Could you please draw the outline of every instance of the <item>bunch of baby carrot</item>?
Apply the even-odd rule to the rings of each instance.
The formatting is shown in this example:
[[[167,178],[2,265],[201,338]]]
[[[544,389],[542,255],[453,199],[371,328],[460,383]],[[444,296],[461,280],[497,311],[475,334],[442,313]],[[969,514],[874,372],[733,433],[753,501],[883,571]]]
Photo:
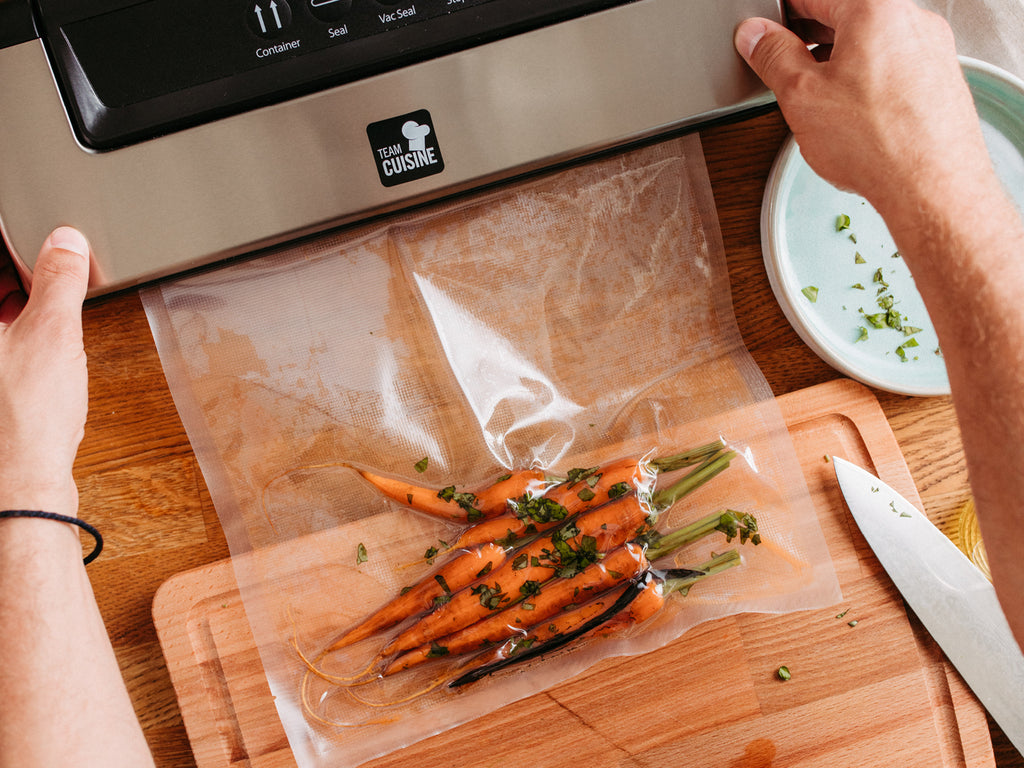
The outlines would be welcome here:
[[[655,531],[658,516],[686,495],[724,471],[736,454],[719,441],[687,452],[648,461],[631,458],[595,467],[571,470],[566,477],[552,480],[536,469],[508,474],[476,493],[425,489],[359,469],[360,474],[384,495],[417,511],[466,524],[447,561],[335,640],[312,661],[307,660],[311,673],[333,682],[343,680],[323,674],[316,664],[330,654],[399,626],[399,631],[386,638],[368,669],[348,682],[386,677],[437,658],[465,657],[469,659],[447,683],[456,688],[504,668],[561,648],[586,635],[611,632],[652,618],[672,591],[684,594],[699,580],[740,563],[739,553],[734,548],[692,568],[655,569],[651,563],[717,530],[729,541],[760,542],[755,518],[730,510],[719,511],[669,534]],[[684,469],[690,470],[665,488],[655,488],[657,475]]]

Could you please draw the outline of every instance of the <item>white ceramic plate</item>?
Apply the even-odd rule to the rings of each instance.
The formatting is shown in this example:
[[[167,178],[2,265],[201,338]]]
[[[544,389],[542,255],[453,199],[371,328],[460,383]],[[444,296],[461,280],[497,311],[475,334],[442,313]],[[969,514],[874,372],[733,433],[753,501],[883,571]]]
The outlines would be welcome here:
[[[948,395],[949,383],[935,331],[905,262],[896,255],[896,246],[879,214],[861,197],[838,190],[815,174],[803,159],[791,136],[778,155],[768,180],[761,216],[762,247],[769,280],[785,315],[808,346],[825,361],[844,374],[879,389],[910,395]],[[960,59],[981,119],[987,145],[1001,179],[1020,209],[1024,212],[1024,81],[981,61]],[[908,334],[889,326],[877,328],[868,317],[887,312],[878,302],[889,295],[904,328],[921,329]],[[839,216],[849,216],[849,227],[838,231],[836,223]],[[807,297],[816,289],[816,302]]]

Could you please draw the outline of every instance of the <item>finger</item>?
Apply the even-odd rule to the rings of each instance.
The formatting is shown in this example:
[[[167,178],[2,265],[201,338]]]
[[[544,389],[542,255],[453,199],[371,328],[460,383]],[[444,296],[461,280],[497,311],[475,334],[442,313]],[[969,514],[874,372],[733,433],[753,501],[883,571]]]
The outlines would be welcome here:
[[[832,29],[836,29],[836,18],[839,14],[844,3],[833,0],[786,0],[785,6],[788,19],[792,22],[799,20],[813,20],[824,26]]]
[[[737,28],[734,41],[738,51],[770,90],[780,96],[795,76],[807,71],[816,64],[813,56],[802,41],[792,32],[776,22],[767,19],[754,18],[743,21]]]
[[[83,234],[69,227],[60,227],[52,232],[43,245],[33,271],[29,291],[26,312],[30,313],[45,309],[51,313],[56,313],[75,323],[80,323],[82,304],[85,298],[88,284],[90,247]]]

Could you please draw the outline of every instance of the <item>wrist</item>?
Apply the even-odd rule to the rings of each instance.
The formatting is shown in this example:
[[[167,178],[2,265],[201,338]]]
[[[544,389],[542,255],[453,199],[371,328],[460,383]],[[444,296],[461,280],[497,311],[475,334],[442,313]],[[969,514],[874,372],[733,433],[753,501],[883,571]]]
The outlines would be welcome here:
[[[78,491],[72,477],[62,481],[35,481],[19,479],[11,479],[0,476],[0,509],[26,509],[39,510],[73,517],[77,515],[78,507]]]

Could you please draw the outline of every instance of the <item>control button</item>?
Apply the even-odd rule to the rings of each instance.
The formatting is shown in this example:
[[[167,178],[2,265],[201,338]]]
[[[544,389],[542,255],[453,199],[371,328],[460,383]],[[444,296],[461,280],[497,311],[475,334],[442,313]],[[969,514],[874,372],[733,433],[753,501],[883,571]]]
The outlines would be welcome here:
[[[351,8],[352,0],[308,0],[309,10],[314,17],[325,22],[333,22],[341,20],[348,12]]]
[[[291,9],[286,0],[257,0],[248,13],[248,23],[251,30],[261,37],[272,38],[278,36],[290,25],[292,18]]]

